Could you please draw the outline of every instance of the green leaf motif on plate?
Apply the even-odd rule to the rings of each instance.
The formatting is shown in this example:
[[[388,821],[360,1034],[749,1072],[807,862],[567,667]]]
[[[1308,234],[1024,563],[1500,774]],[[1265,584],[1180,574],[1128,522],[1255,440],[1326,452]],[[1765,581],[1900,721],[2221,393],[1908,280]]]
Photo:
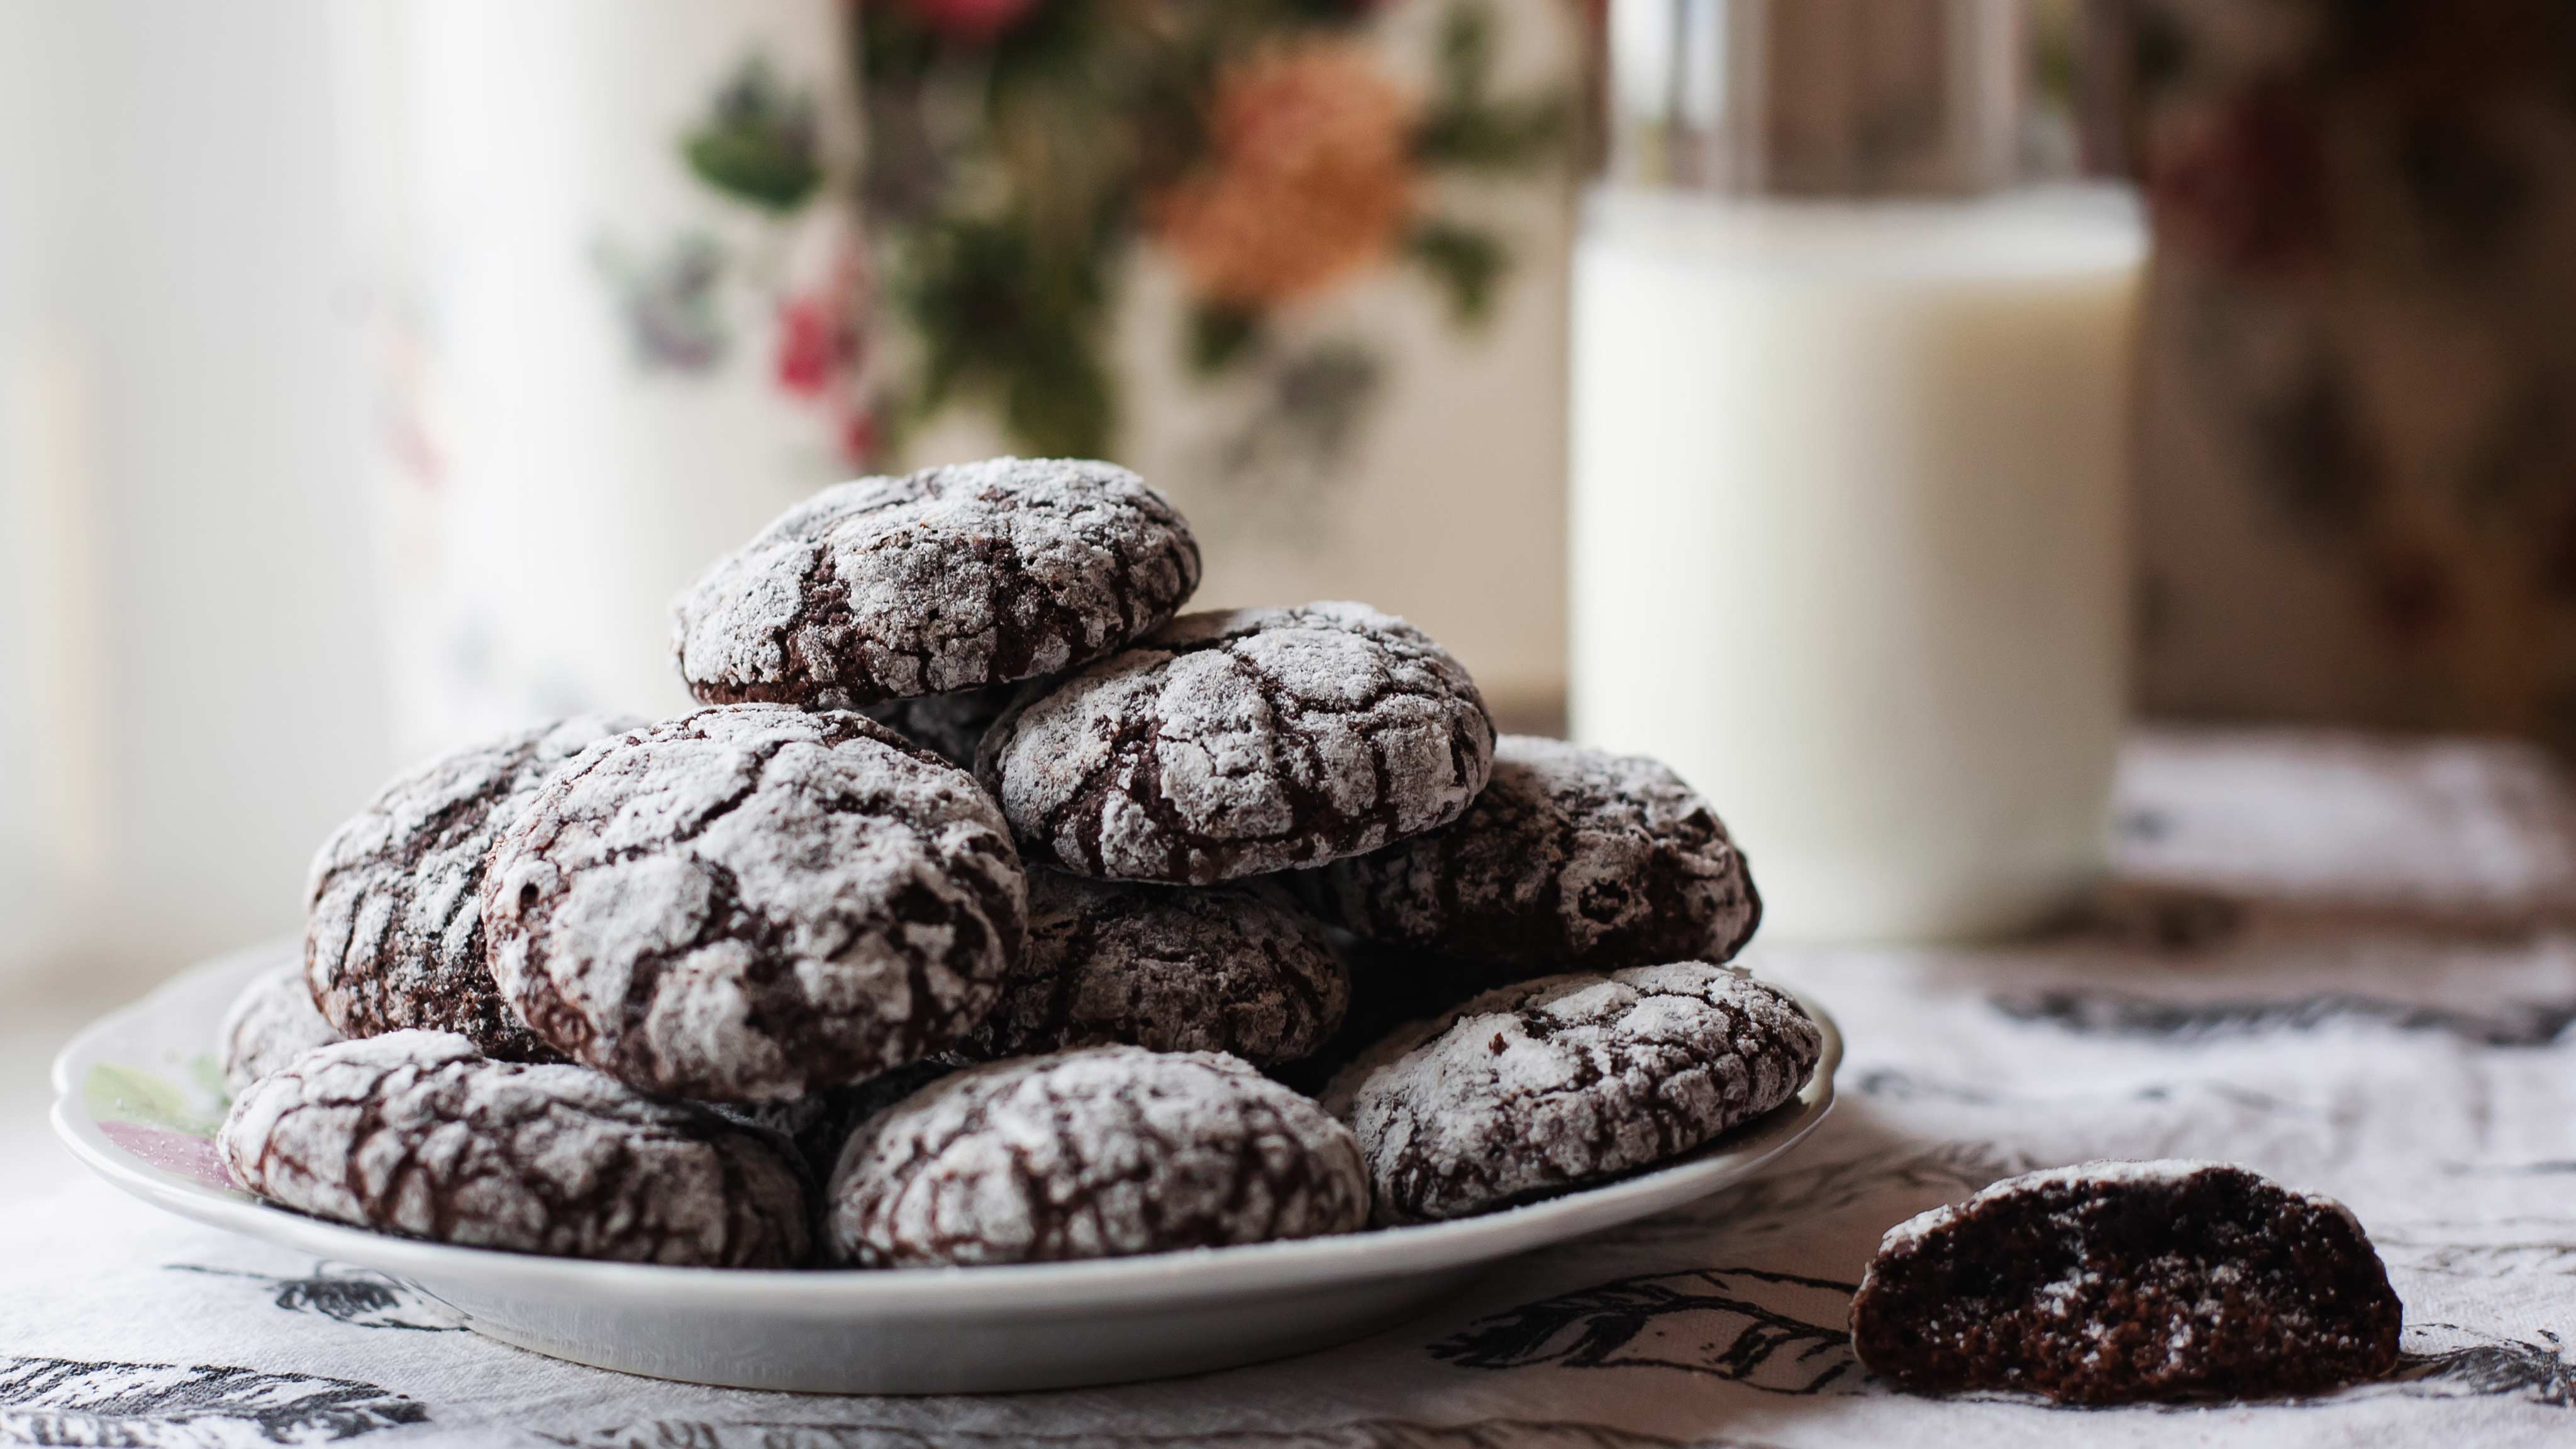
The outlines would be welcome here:
[[[221,1060],[211,1052],[201,1052],[186,1060],[185,1070],[202,1095],[213,1102],[220,1110],[230,1106],[230,1094]]]
[[[93,1067],[83,1085],[83,1102],[94,1119],[154,1126],[200,1138],[212,1138],[221,1122],[194,1111],[185,1092],[156,1074],[116,1063],[101,1063]]]

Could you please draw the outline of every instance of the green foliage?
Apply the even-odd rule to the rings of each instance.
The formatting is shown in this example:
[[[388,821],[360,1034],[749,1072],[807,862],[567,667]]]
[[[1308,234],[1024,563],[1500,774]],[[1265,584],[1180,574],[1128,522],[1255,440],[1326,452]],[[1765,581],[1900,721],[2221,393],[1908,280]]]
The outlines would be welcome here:
[[[1567,132],[1569,117],[1565,99],[1553,95],[1501,101],[1490,94],[1495,52],[1494,20],[1482,5],[1454,4],[1444,17],[1436,90],[1414,137],[1414,153],[1428,164],[1487,170],[1519,169],[1545,158],[1558,147]]]
[[[1192,370],[1203,376],[1217,374],[1246,354],[1260,339],[1263,321],[1257,313],[1239,307],[1206,302],[1192,309],[1189,321],[1188,355]]]
[[[884,426],[900,434],[964,397],[995,406],[1015,445],[1035,452],[1102,455],[1113,449],[1118,403],[1108,357],[1116,285],[1130,251],[1152,228],[1154,197],[1212,163],[1206,119],[1227,67],[1284,36],[1351,33],[1368,25],[1380,8],[1366,0],[1047,0],[989,39],[939,31],[905,5],[859,3],[855,16],[869,139],[861,188],[889,277],[888,296],[920,340],[919,365],[898,381]],[[1538,165],[1559,145],[1568,117],[1561,96],[1497,96],[1498,21],[1481,0],[1455,0],[1446,15],[1430,98],[1408,142],[1423,170],[1505,171]],[[1400,239],[1403,255],[1434,279],[1462,323],[1487,316],[1510,265],[1503,241],[1455,222],[1426,220]],[[1284,367],[1266,310],[1200,300],[1175,340],[1195,375]],[[1379,371],[1333,350],[1278,401],[1278,438],[1306,438],[1355,418]]]
[[[1114,417],[1113,388],[1097,344],[1106,298],[1099,265],[1087,252],[1036,248],[1025,215],[1014,213],[995,219],[949,219],[921,231],[898,278],[897,301],[924,342],[924,360],[909,407],[915,416],[926,419],[963,393],[993,400],[1014,438],[1035,451],[1056,456],[1099,456],[1107,450]]]
[[[1480,323],[1488,316],[1500,281],[1508,271],[1510,260],[1505,244],[1491,235],[1458,224],[1434,219],[1420,224],[1407,239],[1407,254],[1423,265],[1440,281],[1449,297],[1454,318],[1462,324]]]
[[[744,202],[774,212],[793,211],[812,196],[823,180],[817,153],[814,111],[810,97],[784,90],[762,57],[749,58],[717,97],[710,116],[683,137],[682,154],[691,171],[713,188]]]

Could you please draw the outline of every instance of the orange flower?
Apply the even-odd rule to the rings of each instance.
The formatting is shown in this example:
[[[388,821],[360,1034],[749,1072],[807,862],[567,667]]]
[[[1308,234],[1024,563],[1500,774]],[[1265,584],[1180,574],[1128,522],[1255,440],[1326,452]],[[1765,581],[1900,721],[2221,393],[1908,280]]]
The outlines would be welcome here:
[[[1159,238],[1172,249],[1201,297],[1213,302],[1256,310],[1321,288],[1383,257],[1409,216],[1414,177],[1406,140],[1414,111],[1407,97],[1377,71],[1366,49],[1347,41],[1309,40],[1267,47],[1228,66],[1219,76],[1210,115],[1211,159],[1204,170],[1164,192],[1150,209]]]

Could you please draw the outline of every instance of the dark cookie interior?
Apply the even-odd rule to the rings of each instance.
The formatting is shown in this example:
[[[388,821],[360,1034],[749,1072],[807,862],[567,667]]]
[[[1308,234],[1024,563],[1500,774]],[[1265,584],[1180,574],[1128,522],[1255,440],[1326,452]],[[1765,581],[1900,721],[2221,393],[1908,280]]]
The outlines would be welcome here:
[[[2385,1374],[2398,1357],[2400,1307],[2377,1254],[2356,1221],[2332,1202],[2291,1192],[2245,1169],[2222,1165],[2109,1163],[2009,1180],[1955,1208],[1926,1215],[1890,1234],[1869,1269],[1852,1309],[1854,1350],[1874,1373],[1917,1391],[2022,1390],[2080,1403],[2312,1393]]]

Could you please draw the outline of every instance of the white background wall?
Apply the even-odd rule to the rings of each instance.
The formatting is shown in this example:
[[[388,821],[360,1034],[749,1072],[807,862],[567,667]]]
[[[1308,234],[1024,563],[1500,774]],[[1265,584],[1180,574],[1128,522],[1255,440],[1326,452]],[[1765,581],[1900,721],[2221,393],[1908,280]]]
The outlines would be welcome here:
[[[366,309],[340,203],[348,188],[323,0],[87,0],[0,5],[0,985],[76,970],[125,982],[163,975],[198,954],[295,925],[303,868],[316,842],[392,765],[374,618],[363,453]]]

